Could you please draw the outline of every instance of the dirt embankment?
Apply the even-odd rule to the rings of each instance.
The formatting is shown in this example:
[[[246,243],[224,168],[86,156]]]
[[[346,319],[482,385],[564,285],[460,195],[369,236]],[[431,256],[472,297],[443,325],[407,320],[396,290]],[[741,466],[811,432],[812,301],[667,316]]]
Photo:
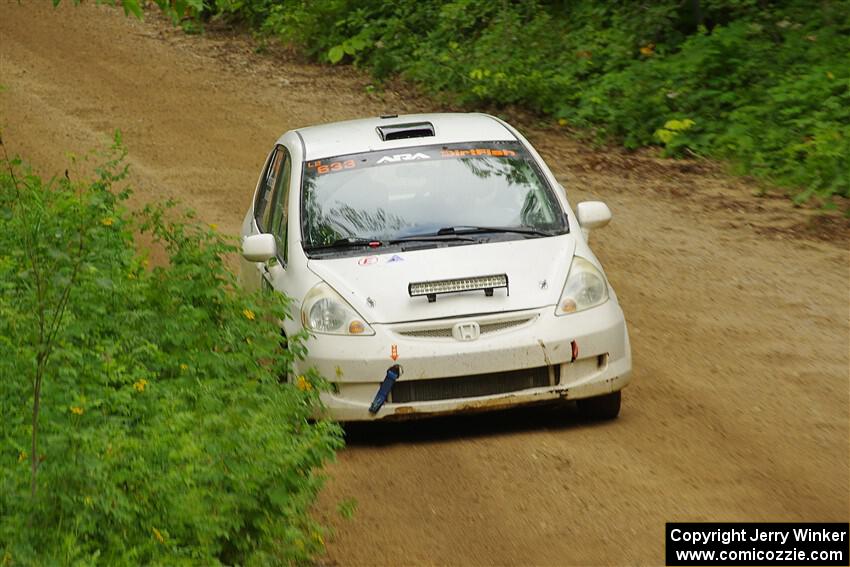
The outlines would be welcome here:
[[[555,131],[543,131],[524,127],[567,188],[572,201],[604,199],[615,212],[614,223],[593,235],[594,247],[624,305],[631,331],[635,370],[633,384],[625,391],[623,416],[614,423],[592,425],[578,421],[570,408],[521,411],[352,430],[350,444],[333,466],[318,512],[334,526],[336,534],[328,543],[327,564],[661,564],[664,522],[682,520],[847,521],[850,507],[848,332],[848,283],[850,276],[847,222],[836,216],[816,220],[779,198],[755,198],[756,186],[725,176],[713,165],[588,150]],[[236,233],[266,152],[281,132],[301,125],[393,111],[427,110],[429,103],[393,93],[366,94],[368,79],[351,70],[301,64],[285,58],[254,54],[250,42],[221,36],[189,37],[156,22],[138,23],[107,7],[4,2],[0,6],[0,122],[7,148],[28,158],[41,172],[62,172],[67,166],[66,151],[82,155],[119,127],[130,150],[138,201],[177,196],[226,232]],[[351,497],[359,502],[353,520],[343,520],[336,512],[336,502]]]

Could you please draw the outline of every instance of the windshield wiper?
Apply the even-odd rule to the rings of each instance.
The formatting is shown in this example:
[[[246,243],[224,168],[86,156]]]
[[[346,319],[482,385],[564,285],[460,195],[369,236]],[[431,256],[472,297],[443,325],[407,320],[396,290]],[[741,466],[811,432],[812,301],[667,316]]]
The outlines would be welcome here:
[[[476,239],[450,233],[424,233],[422,234],[416,234],[392,239],[387,241],[388,244],[395,244],[405,242],[417,242],[421,241],[430,242],[461,241],[467,241],[474,242]]]
[[[554,234],[549,232],[530,227],[502,227],[480,226],[471,226],[463,225],[461,226],[453,226],[441,228],[435,232],[411,235],[393,239],[386,241],[390,244],[409,241],[474,241],[475,239],[466,235],[492,233],[514,233],[537,236],[554,236]]]
[[[554,233],[531,227],[511,227],[489,226],[464,226],[452,226],[439,229],[436,234],[441,235],[459,235],[489,233],[514,233],[546,237],[555,235]]]
[[[305,251],[312,251],[332,249],[367,247],[378,248],[384,243],[380,240],[352,237],[344,237],[336,240],[328,244],[309,246],[304,248]]]
[[[463,241],[474,242],[476,239],[466,235],[489,233],[514,233],[538,236],[553,236],[553,233],[529,227],[508,227],[468,226],[456,226],[444,227],[435,232],[416,234],[386,240],[382,240],[354,237],[339,238],[332,243],[305,247],[305,251],[312,251],[366,247],[377,248],[382,246],[410,242],[430,242]]]

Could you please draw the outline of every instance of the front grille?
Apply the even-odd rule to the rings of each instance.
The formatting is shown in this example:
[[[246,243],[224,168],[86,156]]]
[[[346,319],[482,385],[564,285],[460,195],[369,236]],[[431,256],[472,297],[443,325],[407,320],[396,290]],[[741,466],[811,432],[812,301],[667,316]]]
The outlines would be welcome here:
[[[392,403],[418,402],[486,396],[560,384],[560,366],[553,366],[502,372],[447,378],[401,381],[395,384],[392,391]]]
[[[530,318],[522,318],[524,319],[519,319],[480,324],[480,331],[481,335],[497,332],[525,324],[532,319]]]
[[[412,337],[433,338],[452,338],[452,327],[444,328],[442,328],[401,331],[399,334]]]
[[[452,330],[454,326],[441,326],[441,327],[417,329],[410,329],[398,332],[400,335],[412,337],[431,338],[453,338]],[[517,319],[508,320],[485,323],[480,323],[480,333],[482,336],[524,325],[535,318],[536,317],[525,317]]]

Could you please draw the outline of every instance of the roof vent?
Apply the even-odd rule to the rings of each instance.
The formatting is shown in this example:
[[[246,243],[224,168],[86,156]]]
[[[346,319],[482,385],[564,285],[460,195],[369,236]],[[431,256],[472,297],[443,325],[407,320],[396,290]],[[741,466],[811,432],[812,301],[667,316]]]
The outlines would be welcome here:
[[[383,141],[387,141],[403,139],[426,137],[433,137],[435,134],[433,125],[429,122],[422,122],[420,123],[414,123],[390,125],[377,127],[376,130]]]

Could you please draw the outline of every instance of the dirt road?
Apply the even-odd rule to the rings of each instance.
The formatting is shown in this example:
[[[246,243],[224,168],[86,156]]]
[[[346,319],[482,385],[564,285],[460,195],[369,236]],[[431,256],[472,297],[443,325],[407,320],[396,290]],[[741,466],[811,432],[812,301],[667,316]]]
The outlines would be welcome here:
[[[848,287],[850,264],[847,223],[835,217],[814,222],[783,199],[754,197],[755,186],[727,177],[710,165],[586,150],[557,131],[525,130],[554,168],[573,200],[603,198],[615,212],[614,223],[593,235],[596,250],[621,298],[631,330],[635,370],[633,384],[625,392],[623,413],[617,422],[593,425],[579,421],[570,408],[523,411],[352,430],[349,446],[329,469],[330,479],[317,513],[333,525],[336,534],[328,543],[327,565],[662,564],[664,521],[848,521],[850,506],[848,334]],[[227,232],[236,233],[266,152],[280,133],[296,126],[391,111],[427,110],[429,103],[395,94],[367,95],[368,78],[351,70],[307,65],[253,52],[249,43],[220,36],[189,37],[156,22],[140,23],[106,7],[4,2],[0,3],[0,119],[7,146],[47,174],[65,170],[69,151],[79,155],[104,144],[112,129],[120,128],[130,152],[138,198],[149,200],[175,194]],[[335,505],[348,497],[358,502],[353,520],[343,520]]]

